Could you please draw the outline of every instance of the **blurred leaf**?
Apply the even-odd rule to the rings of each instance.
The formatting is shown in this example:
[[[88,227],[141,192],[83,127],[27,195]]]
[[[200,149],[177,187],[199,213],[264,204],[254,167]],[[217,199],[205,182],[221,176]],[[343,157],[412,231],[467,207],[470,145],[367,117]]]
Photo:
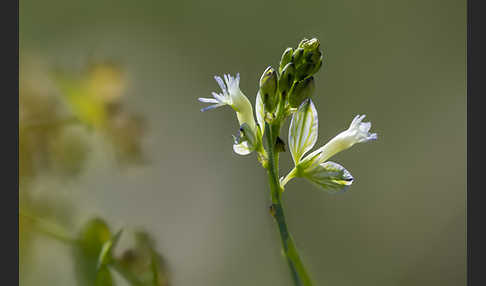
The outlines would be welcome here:
[[[167,266],[163,258],[155,249],[155,243],[148,233],[142,231],[135,233],[135,237],[136,243],[134,247],[125,251],[122,256],[118,258],[119,264],[122,268],[138,277],[144,285],[151,286],[151,285],[164,286],[168,286],[168,271]]]
[[[113,259],[112,255],[112,251],[116,246],[122,233],[123,229],[121,229],[109,240],[103,244],[99,257],[97,267],[97,269],[100,269],[110,263]]]
[[[109,241],[112,235],[108,226],[105,221],[100,218],[95,218],[88,221],[82,228],[78,236],[77,243],[73,250],[74,252],[75,270],[77,281],[79,286],[90,285],[94,285],[97,280],[98,272],[97,266],[99,257],[104,244]]]
[[[112,275],[111,275],[110,271],[107,266],[102,266],[98,271],[96,277],[95,286],[111,286],[116,284],[113,281]]]

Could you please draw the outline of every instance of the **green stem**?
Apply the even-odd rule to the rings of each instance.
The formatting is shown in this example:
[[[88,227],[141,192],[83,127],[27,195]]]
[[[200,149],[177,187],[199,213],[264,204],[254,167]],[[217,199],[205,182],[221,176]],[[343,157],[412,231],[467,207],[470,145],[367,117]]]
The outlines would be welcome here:
[[[75,243],[75,239],[63,228],[58,225],[51,222],[34,216],[29,214],[22,211],[23,212],[19,212],[19,216],[25,219],[27,219],[33,222],[33,224],[39,231],[48,236],[59,241],[69,244]]]
[[[284,178],[281,182],[281,186],[284,187],[289,181],[297,176],[297,169],[294,167]]]
[[[295,286],[311,286],[312,283],[308,274],[298,254],[297,249],[287,226],[285,219],[284,210],[281,197],[282,191],[278,177],[278,152],[275,152],[274,145],[279,134],[280,126],[277,124],[270,127],[268,123],[265,124],[265,130],[268,148],[268,169],[267,167],[272,203],[272,213],[276,221],[279,231],[283,250],[287,260]]]

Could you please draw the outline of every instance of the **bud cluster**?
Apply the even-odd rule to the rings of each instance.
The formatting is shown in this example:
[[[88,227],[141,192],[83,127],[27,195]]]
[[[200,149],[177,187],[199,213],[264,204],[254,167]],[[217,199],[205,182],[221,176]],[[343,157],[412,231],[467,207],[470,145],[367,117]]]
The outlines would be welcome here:
[[[259,92],[266,112],[273,114],[277,111],[282,112],[291,108],[297,108],[305,99],[310,97],[313,93],[315,86],[313,75],[321,68],[323,57],[319,41],[315,38],[311,39],[303,39],[296,48],[287,48],[282,55],[277,72],[273,67],[269,66],[264,72],[260,80],[260,88]]]

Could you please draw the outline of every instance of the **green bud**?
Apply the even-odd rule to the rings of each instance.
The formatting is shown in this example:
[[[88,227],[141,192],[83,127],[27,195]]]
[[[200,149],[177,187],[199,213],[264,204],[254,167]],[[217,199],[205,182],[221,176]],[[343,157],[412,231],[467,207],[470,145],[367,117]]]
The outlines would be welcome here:
[[[309,40],[307,38],[303,38],[299,44],[298,43],[298,48],[304,48],[304,46]]]
[[[297,67],[302,64],[304,53],[304,49],[302,48],[297,48],[293,53],[293,61],[296,66]]]
[[[308,50],[304,50],[304,57],[306,62],[318,63],[322,58],[322,52],[319,50],[314,50],[312,51]]]
[[[290,90],[292,87],[295,77],[296,69],[295,71],[295,66],[292,61],[285,66],[281,72],[281,74],[278,83],[279,90],[282,95],[283,96],[287,95]]]
[[[300,80],[310,76],[314,74],[318,71],[322,64],[322,60],[323,56],[320,47],[320,42],[315,38],[308,40],[309,39],[304,39],[299,43],[299,47],[296,51],[300,49],[303,51],[296,54],[294,54],[294,62],[296,66],[296,75],[298,80]]]
[[[275,111],[278,101],[277,91],[278,85],[278,75],[275,69],[274,70],[270,65],[265,71],[261,77],[260,82],[260,92],[266,111],[271,112]]]
[[[311,73],[312,74],[314,74],[318,72],[322,65],[323,60],[323,56],[321,55],[318,61],[317,62],[317,63]]]
[[[296,72],[296,78],[297,80],[301,80],[307,77],[312,75],[312,71],[314,70],[316,65],[311,62],[305,62],[304,64],[300,65],[297,71]]]
[[[295,108],[299,106],[305,99],[310,98],[313,93],[315,88],[315,84],[314,79],[312,76],[305,79],[301,80],[294,84],[294,86],[289,97],[289,102],[290,106]]]
[[[282,73],[282,71],[286,65],[292,61],[293,55],[293,48],[287,48],[282,55],[279,66],[279,73]]]
[[[299,43],[299,48],[303,48],[305,50],[310,50],[312,51],[319,50],[320,46],[320,43],[318,39],[314,38],[313,38],[309,40],[306,39],[302,40],[300,44]]]

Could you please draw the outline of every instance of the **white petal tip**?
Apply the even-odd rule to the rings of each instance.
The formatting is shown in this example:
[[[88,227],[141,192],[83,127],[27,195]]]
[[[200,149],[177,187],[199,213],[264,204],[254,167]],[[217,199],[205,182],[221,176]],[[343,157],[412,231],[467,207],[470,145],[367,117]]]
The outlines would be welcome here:
[[[219,104],[214,104],[216,105],[211,105],[203,108],[199,110],[202,112],[206,112],[205,111],[214,109],[223,105]]]

